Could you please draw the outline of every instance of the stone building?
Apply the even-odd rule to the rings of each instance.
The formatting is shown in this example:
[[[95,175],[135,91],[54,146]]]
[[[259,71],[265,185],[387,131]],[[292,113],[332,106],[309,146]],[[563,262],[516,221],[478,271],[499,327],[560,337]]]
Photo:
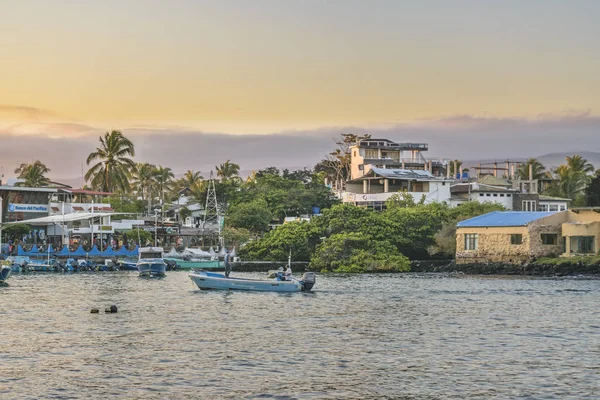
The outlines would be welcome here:
[[[457,243],[456,260],[457,264],[470,264],[495,262],[517,264],[523,263],[539,257],[548,256],[559,256],[563,251],[563,240],[561,232],[561,224],[567,220],[566,212],[557,213],[545,212],[517,212],[513,211],[503,212],[497,211],[460,222],[457,226]]]
[[[487,263],[496,262],[517,264],[528,262],[540,257],[556,256],[567,257],[579,255],[596,255],[600,246],[600,207],[576,208],[567,211],[555,212],[494,212],[466,220],[457,224],[456,240],[457,240],[456,260],[458,264]]]

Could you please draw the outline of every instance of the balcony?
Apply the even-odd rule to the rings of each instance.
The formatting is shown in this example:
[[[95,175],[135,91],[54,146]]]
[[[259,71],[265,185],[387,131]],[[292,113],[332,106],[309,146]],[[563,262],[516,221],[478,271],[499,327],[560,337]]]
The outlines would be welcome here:
[[[423,195],[426,195],[425,203],[449,201],[449,193],[446,194],[438,191],[432,192],[400,192],[372,193],[368,194],[344,192],[340,195],[343,203],[356,203],[358,204],[364,202],[386,202],[391,196],[396,195],[402,196],[402,194],[410,194],[416,202],[420,201]]]

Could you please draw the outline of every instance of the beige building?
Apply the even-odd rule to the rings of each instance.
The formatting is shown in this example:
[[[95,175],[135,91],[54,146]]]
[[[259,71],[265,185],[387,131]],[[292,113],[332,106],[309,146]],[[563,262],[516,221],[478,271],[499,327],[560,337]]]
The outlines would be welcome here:
[[[556,212],[493,212],[458,223],[456,238],[457,242],[456,263],[463,264],[497,262],[519,264],[541,257],[561,256],[566,257],[578,255],[596,255],[600,247],[600,208],[576,208],[568,211]]]
[[[386,139],[365,139],[359,141],[350,148],[351,156],[351,180],[355,180],[367,174],[372,168],[404,170],[428,170],[433,176],[445,176],[448,162],[445,160],[428,160],[424,157],[423,153],[429,149],[427,143],[399,143]]]

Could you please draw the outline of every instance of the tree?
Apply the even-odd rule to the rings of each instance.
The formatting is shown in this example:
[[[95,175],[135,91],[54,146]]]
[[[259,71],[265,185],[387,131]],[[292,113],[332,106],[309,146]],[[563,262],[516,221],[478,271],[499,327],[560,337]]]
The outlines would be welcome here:
[[[454,176],[459,173],[460,173],[460,169],[463,163],[461,160],[452,160],[454,161],[450,161],[447,168],[451,169],[450,170],[450,176]],[[455,162],[456,164],[456,172],[455,169]]]
[[[311,269],[325,271],[358,273],[363,272],[410,271],[410,261],[387,241],[374,240],[367,234],[356,232],[349,232],[333,235],[318,245],[310,263]]]
[[[30,225],[26,224],[14,224],[5,226],[2,230],[3,235],[11,239],[21,239],[23,236],[28,234],[32,229]]]
[[[241,228],[225,227],[222,232],[222,236],[226,247],[237,247],[238,245],[246,243],[250,239],[251,235],[247,229]]]
[[[183,221],[184,221],[189,217],[190,217],[192,213],[186,206],[182,207],[181,208],[179,211],[180,220]]]
[[[169,190],[172,184],[172,179],[175,177],[170,167],[165,167],[160,166],[156,167],[153,173],[153,177],[154,177],[161,202],[161,206],[164,205],[164,199],[165,191]]]
[[[49,178],[44,175],[51,171],[47,166],[37,159],[34,163],[22,165],[16,170],[20,171],[18,177],[18,178],[23,180],[22,182],[18,182],[16,186],[35,187],[40,187],[47,186],[50,182]]]
[[[586,189],[585,194],[586,204],[589,206],[600,206],[600,169],[597,169],[595,175],[591,180],[589,184]]]
[[[138,163],[132,175],[132,189],[136,191],[138,195],[140,195],[142,201],[148,200],[148,213],[150,213],[152,195],[151,194],[153,190],[155,183],[154,176],[155,166],[148,163]]]
[[[182,186],[184,187],[191,188],[199,183],[204,179],[200,172],[201,171],[194,172],[196,171],[188,170],[184,175],[181,180]]]
[[[547,176],[547,174],[545,166],[535,158],[529,158],[524,164],[520,164],[516,170],[515,175],[522,180],[530,180],[529,171],[531,165],[532,173],[532,179],[537,180],[542,179]]]
[[[114,192],[118,190],[125,192],[129,190],[129,186],[130,171],[135,170],[135,162],[130,157],[135,156],[134,144],[119,131],[114,130],[106,133],[103,137],[99,137],[100,144],[94,152],[90,153],[86,161],[89,166],[94,160],[100,160],[90,168],[85,176],[86,181],[91,180],[92,187],[107,192]]]
[[[580,205],[585,202],[584,192],[591,178],[588,174],[593,172],[593,166],[585,159],[578,155],[566,158],[566,163],[557,167],[553,172],[557,183],[549,188],[548,193],[572,199],[575,203]]]
[[[234,227],[247,229],[251,232],[256,234],[261,233],[266,231],[272,218],[272,215],[265,200],[257,199],[248,203],[240,203],[232,207],[226,218],[226,225]]]
[[[337,148],[332,151],[325,160],[321,161],[321,168],[333,171],[333,182],[338,190],[345,188],[345,182],[349,180],[351,176],[351,155],[350,148],[361,140],[370,139],[372,135],[366,134],[362,135],[352,134],[342,134],[340,139],[334,139]]]
[[[220,166],[215,166],[218,177],[223,181],[227,181],[236,177],[238,177],[240,166],[227,160],[225,163],[218,165]]]

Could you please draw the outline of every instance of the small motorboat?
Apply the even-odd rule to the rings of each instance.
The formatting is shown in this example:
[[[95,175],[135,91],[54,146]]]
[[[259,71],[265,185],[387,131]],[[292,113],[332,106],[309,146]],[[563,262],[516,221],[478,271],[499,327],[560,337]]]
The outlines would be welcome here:
[[[237,278],[227,277],[222,274],[200,270],[190,273],[189,276],[199,289],[206,290],[212,289],[217,290],[236,290],[259,291],[282,292],[292,292],[311,291],[316,281],[316,275],[312,272],[305,272],[301,279],[282,280],[278,278],[266,280]]]
[[[4,283],[10,276],[12,272],[12,267],[9,265],[2,264],[0,267],[0,283]]]
[[[163,258],[163,249],[160,247],[147,247],[139,249],[139,259],[136,264],[140,276],[164,276],[166,271],[167,266]]]

